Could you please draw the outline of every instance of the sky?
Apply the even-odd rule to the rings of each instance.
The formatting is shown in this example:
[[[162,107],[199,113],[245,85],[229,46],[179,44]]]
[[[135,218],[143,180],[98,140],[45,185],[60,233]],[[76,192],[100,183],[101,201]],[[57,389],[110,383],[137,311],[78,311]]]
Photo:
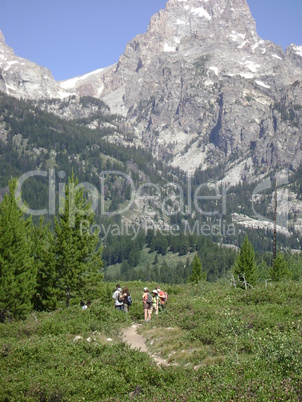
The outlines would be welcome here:
[[[167,0],[15,0],[0,0],[0,29],[4,35],[7,44],[12,47],[17,55],[28,59],[50,69],[55,79],[60,80],[71,78],[116,63],[123,52],[127,43],[138,34],[146,31],[151,16],[164,7]],[[258,34],[263,39],[268,39],[285,48],[292,43],[302,46],[302,0],[247,0],[253,16],[256,21]]]

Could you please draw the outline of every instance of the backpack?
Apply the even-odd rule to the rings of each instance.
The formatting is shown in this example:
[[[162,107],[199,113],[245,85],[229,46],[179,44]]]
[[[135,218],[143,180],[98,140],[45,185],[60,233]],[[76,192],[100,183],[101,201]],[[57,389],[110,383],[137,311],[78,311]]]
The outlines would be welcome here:
[[[128,295],[127,298],[127,302],[128,306],[131,306],[132,304],[132,300],[131,295]]]
[[[153,303],[153,299],[151,294],[149,292],[146,299],[146,303],[150,305]]]
[[[119,291],[118,294],[118,299],[117,299],[119,303],[123,303],[122,293]]]
[[[168,298],[168,294],[166,292],[162,291],[159,292],[159,296],[161,300],[162,305],[163,304],[166,303]]]

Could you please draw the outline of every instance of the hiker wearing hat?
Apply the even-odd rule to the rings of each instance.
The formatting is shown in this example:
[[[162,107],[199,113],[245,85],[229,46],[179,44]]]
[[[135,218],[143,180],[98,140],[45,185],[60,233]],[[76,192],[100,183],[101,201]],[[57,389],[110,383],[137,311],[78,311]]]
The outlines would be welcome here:
[[[158,315],[158,311],[159,299],[158,293],[156,289],[155,288],[152,292],[152,312],[155,311],[155,314]]]
[[[118,284],[117,283],[115,292],[114,292],[112,297],[115,301],[115,309],[118,310],[124,310],[124,304],[122,298],[122,290],[120,284]]]
[[[167,301],[168,296],[166,292],[162,291],[158,286],[156,288],[159,299],[159,309],[162,310],[165,306],[165,304]]]
[[[145,321],[151,321],[152,304],[153,300],[151,295],[149,292],[147,286],[146,288],[145,286],[144,291],[142,298],[144,311],[144,317]]]

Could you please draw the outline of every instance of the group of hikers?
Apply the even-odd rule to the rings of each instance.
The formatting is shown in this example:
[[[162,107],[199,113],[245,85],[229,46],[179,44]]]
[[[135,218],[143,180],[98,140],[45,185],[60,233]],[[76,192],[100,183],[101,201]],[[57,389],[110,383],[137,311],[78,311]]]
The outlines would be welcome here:
[[[142,298],[144,313],[144,317],[145,321],[151,321],[151,316],[154,311],[157,316],[157,313],[165,307],[168,297],[167,293],[163,291],[157,286],[154,290],[150,293],[147,287],[144,287],[143,292]],[[115,301],[115,309],[120,310],[127,312],[129,311],[129,307],[132,303],[132,299],[127,287],[121,288],[120,284],[116,284],[116,289],[112,296]]]
[[[90,301],[86,301],[88,302],[86,303],[82,300],[81,299],[80,305],[83,311],[84,310],[85,310],[90,307],[91,303]]]
[[[132,303],[132,299],[128,289],[127,287],[121,288],[120,284],[116,284],[116,289],[112,296],[115,301],[115,309],[120,310],[121,310],[127,313],[129,311],[129,307]]]

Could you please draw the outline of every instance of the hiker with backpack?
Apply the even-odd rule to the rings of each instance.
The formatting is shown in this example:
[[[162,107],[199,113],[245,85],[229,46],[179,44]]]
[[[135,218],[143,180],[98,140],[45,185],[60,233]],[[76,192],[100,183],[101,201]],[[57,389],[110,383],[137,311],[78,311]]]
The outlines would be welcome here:
[[[85,310],[90,307],[91,303],[90,301],[86,301],[88,302],[86,303],[82,300],[80,303],[80,305],[83,311],[84,310]]]
[[[128,313],[129,309],[129,306],[132,305],[132,300],[131,296],[127,287],[124,287],[122,290],[121,300],[123,301],[123,308],[126,313]]]
[[[166,305],[168,299],[168,295],[167,292],[162,291],[158,286],[156,289],[158,293],[159,301],[160,299],[159,308],[160,310],[164,309]]]
[[[86,303],[82,300],[81,299],[80,305],[82,309],[82,310],[86,310],[88,307]]]
[[[120,284],[118,284],[117,283],[115,292],[114,292],[112,297],[115,301],[115,309],[123,311],[124,309],[124,303],[122,299],[122,290]]]
[[[151,321],[152,305],[153,301],[152,296],[149,292],[147,286],[146,288],[145,286],[144,291],[142,298],[144,311],[144,317],[145,321]]]
[[[155,311],[155,314],[158,315],[159,299],[158,293],[156,289],[155,288],[152,292],[152,312]]]

